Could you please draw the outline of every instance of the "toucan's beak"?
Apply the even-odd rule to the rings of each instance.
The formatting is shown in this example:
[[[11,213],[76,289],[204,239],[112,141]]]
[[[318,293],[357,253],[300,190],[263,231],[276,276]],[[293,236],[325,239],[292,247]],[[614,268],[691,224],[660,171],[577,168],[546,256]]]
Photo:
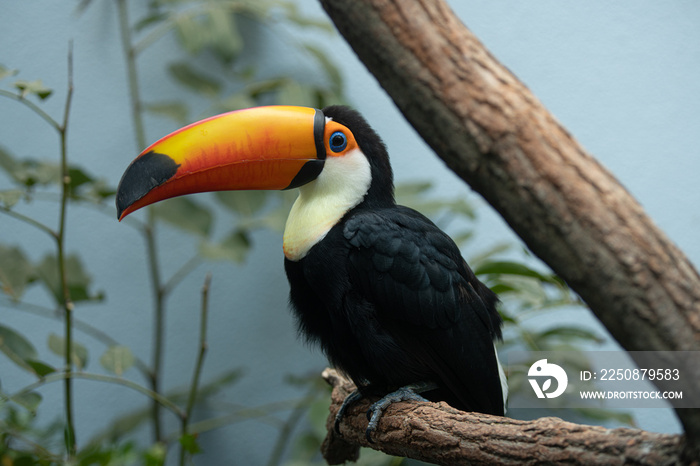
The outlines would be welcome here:
[[[271,106],[236,111],[216,116],[194,123],[166,136],[147,148],[129,165],[120,182],[117,193],[116,203],[119,220],[135,210],[156,202],[176,196],[207,191],[265,189],[279,190],[297,187],[315,179],[321,171],[326,155],[324,144],[325,117],[320,110],[305,107]]]

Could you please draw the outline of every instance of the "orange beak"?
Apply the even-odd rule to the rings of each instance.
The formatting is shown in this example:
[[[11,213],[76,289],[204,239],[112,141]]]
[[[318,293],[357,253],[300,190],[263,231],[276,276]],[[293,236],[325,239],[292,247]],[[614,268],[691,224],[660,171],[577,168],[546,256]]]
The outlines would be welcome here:
[[[326,154],[324,143],[325,117],[320,110],[305,107],[271,106],[236,111],[216,116],[191,124],[164,137],[144,150],[127,168],[118,186],[116,202],[119,221],[135,210],[165,199],[193,193],[224,190],[283,189],[298,187],[315,179],[322,170]]]

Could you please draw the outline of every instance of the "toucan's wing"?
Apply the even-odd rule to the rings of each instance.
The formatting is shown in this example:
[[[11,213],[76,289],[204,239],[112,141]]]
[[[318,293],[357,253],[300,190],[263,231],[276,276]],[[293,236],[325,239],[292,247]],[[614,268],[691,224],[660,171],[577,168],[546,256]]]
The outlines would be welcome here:
[[[503,402],[498,366],[492,341],[500,335],[500,318],[495,308],[497,297],[478,281],[461,256],[460,251],[451,239],[428,219],[414,210],[404,207],[370,211],[359,211],[345,222],[344,234],[351,246],[349,261],[350,278],[354,285],[375,307],[378,319],[417,360],[429,366],[437,373],[441,383],[459,400],[461,408],[497,414],[503,414]]]

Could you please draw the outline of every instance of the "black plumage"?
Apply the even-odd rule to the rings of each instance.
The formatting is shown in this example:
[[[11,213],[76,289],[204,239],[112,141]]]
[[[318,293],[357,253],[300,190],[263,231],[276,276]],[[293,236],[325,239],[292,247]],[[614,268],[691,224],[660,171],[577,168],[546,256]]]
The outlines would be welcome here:
[[[351,377],[363,395],[384,395],[406,385],[421,382],[433,382],[438,388],[422,395],[434,401],[443,400],[459,409],[500,415],[504,413],[502,389],[493,341],[501,336],[501,319],[496,309],[497,297],[476,278],[453,241],[426,217],[412,209],[396,205],[393,196],[393,179],[386,148],[377,135],[357,113],[344,107],[331,107],[323,110],[325,115],[344,125],[351,131],[371,166],[372,182],[363,200],[351,210],[299,261],[284,260],[291,289],[290,298],[302,334],[322,347],[330,362]]]

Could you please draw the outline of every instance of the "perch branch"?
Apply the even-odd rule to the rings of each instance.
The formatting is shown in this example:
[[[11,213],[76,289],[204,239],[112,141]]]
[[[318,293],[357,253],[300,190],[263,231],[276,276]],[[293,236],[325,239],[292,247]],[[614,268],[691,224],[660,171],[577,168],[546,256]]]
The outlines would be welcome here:
[[[609,464],[667,465],[681,463],[682,436],[652,433],[636,429],[624,428],[609,429],[604,427],[580,425],[550,417],[529,421],[459,411],[443,403],[424,403],[404,402],[391,405],[380,420],[380,426],[373,438],[374,443],[370,445],[364,437],[367,424],[366,412],[370,403],[364,400],[351,408],[341,424],[341,438],[333,430],[335,415],[345,397],[355,388],[353,384],[333,369],[326,369],[322,375],[333,388],[330,414],[327,422],[328,434],[322,448],[324,457],[330,465],[356,460],[360,446],[372,447],[388,454],[413,458],[432,463],[448,465],[473,464],[493,464],[514,465],[543,463],[576,465]]]

